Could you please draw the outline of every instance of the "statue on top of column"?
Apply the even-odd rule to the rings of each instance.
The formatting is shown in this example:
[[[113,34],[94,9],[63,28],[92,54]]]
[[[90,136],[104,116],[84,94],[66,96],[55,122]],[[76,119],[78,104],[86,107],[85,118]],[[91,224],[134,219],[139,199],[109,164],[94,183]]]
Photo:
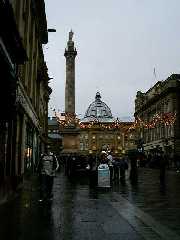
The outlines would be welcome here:
[[[72,40],[74,33],[73,34],[72,29],[69,33],[69,41],[73,41]]]

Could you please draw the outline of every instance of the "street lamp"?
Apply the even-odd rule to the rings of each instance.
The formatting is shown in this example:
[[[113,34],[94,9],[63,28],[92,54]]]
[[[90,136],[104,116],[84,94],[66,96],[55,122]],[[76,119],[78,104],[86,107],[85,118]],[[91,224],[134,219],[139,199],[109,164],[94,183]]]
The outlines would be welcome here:
[[[48,28],[50,29],[47,29],[48,32],[56,32],[56,29]]]

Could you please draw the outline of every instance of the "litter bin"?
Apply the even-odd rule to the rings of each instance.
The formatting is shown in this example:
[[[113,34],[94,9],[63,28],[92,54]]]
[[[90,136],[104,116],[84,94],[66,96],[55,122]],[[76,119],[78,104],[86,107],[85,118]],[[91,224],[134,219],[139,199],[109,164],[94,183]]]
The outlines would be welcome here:
[[[110,172],[109,168],[107,164],[100,164],[98,168],[98,187],[102,187],[109,188],[110,186]]]

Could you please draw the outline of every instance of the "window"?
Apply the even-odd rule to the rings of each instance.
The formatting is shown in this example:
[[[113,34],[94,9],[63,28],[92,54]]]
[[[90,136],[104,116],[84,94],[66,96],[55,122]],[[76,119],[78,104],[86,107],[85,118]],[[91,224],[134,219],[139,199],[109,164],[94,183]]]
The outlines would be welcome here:
[[[87,143],[85,143],[85,150],[88,150],[89,144]]]
[[[84,146],[83,142],[80,142],[80,150],[83,151],[84,150]]]

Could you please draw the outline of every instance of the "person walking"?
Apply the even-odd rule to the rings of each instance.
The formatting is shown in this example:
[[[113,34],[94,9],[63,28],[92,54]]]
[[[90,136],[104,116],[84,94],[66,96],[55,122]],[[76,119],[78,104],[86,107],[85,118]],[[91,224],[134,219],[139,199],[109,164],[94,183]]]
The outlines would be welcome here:
[[[168,160],[167,155],[163,152],[159,152],[158,154],[159,164],[160,174],[159,172],[160,183],[161,185],[165,185],[166,175],[166,169],[168,164]]]
[[[180,156],[177,154],[175,154],[174,157],[174,165],[177,173],[180,173]]]
[[[138,180],[138,169],[137,164],[138,154],[135,150],[135,152],[130,154],[129,157],[131,169],[130,167],[130,174],[129,179],[130,177],[131,184],[137,184]]]
[[[115,158],[114,156],[113,163],[113,176],[114,174],[113,179],[113,180],[118,181],[119,181],[119,177],[120,165],[120,159],[116,156]]]
[[[124,156],[123,156],[120,161],[120,179],[121,183],[125,183],[126,170],[128,169],[128,162],[126,157]]]
[[[39,202],[41,202],[44,200],[52,200],[53,196],[52,191],[55,174],[59,167],[59,164],[57,159],[55,155],[49,151],[49,148],[46,148],[45,152],[41,155],[40,160],[37,169],[38,173],[39,171],[40,179],[40,197]]]
[[[108,164],[110,172],[110,182],[112,185],[113,173],[113,157],[111,153],[112,152],[108,152],[107,158],[108,162]]]

